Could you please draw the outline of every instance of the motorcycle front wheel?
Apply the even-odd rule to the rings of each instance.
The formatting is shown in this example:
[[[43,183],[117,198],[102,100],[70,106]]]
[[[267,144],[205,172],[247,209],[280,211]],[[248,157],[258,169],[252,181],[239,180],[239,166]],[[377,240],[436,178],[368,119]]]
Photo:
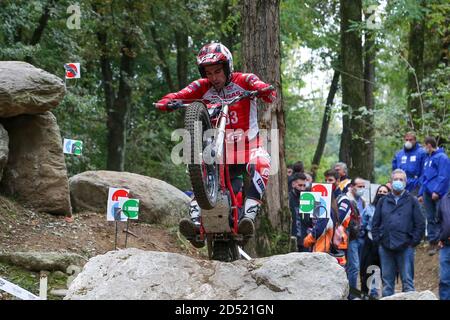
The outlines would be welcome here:
[[[196,200],[201,208],[207,210],[213,209],[216,205],[219,187],[218,169],[218,165],[214,163],[210,164],[205,163],[203,156],[203,152],[210,149],[212,143],[212,139],[203,139],[205,131],[212,129],[212,126],[206,106],[200,102],[194,102],[187,108],[185,116],[185,128],[190,134],[190,160],[188,167],[191,183]]]

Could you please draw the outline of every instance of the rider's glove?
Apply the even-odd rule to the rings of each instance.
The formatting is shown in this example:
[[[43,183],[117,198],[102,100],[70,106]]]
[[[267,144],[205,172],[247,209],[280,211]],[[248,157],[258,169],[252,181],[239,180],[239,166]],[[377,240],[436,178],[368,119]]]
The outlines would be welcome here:
[[[275,100],[277,95],[275,90],[266,89],[271,85],[262,82],[260,81],[259,81],[255,83],[256,89],[258,92],[258,97],[262,99],[264,101],[268,103],[273,103]]]
[[[172,102],[172,100],[167,98],[164,98],[160,100],[156,103],[156,108],[161,111],[172,112],[173,110],[173,109],[168,107],[168,104]]]

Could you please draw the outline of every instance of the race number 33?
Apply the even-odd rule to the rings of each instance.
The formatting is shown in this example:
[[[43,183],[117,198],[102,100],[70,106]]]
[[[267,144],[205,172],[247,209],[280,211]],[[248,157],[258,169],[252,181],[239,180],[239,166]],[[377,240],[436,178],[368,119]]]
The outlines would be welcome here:
[[[229,113],[229,117],[227,119],[226,125],[229,125],[231,121],[231,124],[237,124],[238,122],[238,118],[237,113],[236,111],[232,111]]]

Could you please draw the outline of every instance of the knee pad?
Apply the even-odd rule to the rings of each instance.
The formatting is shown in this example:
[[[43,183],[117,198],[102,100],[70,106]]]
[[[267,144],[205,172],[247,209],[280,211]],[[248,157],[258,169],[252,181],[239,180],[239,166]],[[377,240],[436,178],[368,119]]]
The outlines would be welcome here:
[[[247,171],[251,178],[253,186],[256,189],[260,196],[260,200],[266,188],[269,177],[270,167],[270,159],[265,157],[257,157],[255,162],[247,164]]]

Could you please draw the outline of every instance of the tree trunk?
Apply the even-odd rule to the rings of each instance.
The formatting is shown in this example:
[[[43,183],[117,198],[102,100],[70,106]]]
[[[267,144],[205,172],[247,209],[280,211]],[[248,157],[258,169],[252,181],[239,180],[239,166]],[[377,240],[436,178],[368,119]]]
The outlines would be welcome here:
[[[177,51],[177,68],[178,86],[178,90],[182,89],[188,85],[188,34],[181,30],[175,30],[175,40]]]
[[[107,128],[108,132],[107,137],[108,148],[107,161],[107,169],[114,171],[124,171],[126,142],[126,132],[129,113],[131,106],[131,95],[132,93],[131,80],[133,76],[133,66],[134,54],[132,50],[132,43],[128,40],[129,38],[128,34],[125,34],[123,42],[123,46],[121,52],[120,74],[118,94],[113,103],[113,108],[108,110],[107,115]]]
[[[420,85],[424,76],[424,52],[425,30],[425,16],[421,17],[423,18],[415,19],[410,23],[408,61],[413,70],[409,70],[408,77],[408,97],[407,108],[410,119],[410,127],[414,130],[422,130],[422,115],[423,107],[420,96],[412,97],[410,95],[420,93]],[[421,0],[420,5],[425,8],[425,1]]]
[[[39,42],[48,23],[48,21],[50,17],[50,6],[53,5],[53,1],[49,1],[45,6],[42,14],[39,20],[38,26],[37,27],[34,31],[32,36],[28,44],[33,46],[39,43]]]
[[[370,181],[374,181],[374,113],[373,115],[375,105],[374,96],[375,70],[375,57],[376,51],[374,33],[366,29],[364,48],[364,80],[365,78],[364,87],[365,103],[368,113],[362,116],[363,124],[363,136],[366,140],[364,146],[364,150],[361,154],[361,158],[357,161],[361,163],[362,170],[361,175]],[[366,13],[365,18],[366,22],[369,16]]]
[[[130,17],[123,28],[122,37],[122,44],[119,71],[120,70],[117,97],[114,90],[113,61],[109,52],[107,37],[107,31],[103,31],[105,26],[100,26],[100,31],[96,34],[101,48],[100,63],[102,74],[102,82],[104,91],[107,117],[107,162],[106,166],[108,170],[117,171],[124,171],[126,140],[126,132],[129,113],[131,106],[131,99],[132,91],[131,80],[133,76],[133,63],[135,59],[135,52],[133,52],[133,45],[134,41],[133,37],[132,18],[136,11],[131,2],[127,2]],[[98,13],[97,7],[93,3],[93,10]],[[100,15],[103,22],[103,17]]]
[[[340,0],[341,30],[341,60],[342,72],[341,76],[342,86],[342,100],[344,116],[343,119],[343,132],[341,138],[341,144],[340,157],[342,161],[346,162],[349,168],[349,172],[351,176],[365,175],[365,158],[367,155],[364,136],[364,122],[362,119],[362,113],[360,109],[364,104],[363,66],[362,45],[362,41],[359,32],[355,30],[349,31],[350,26],[352,22],[361,22],[362,18],[362,5],[361,0]]]
[[[28,43],[29,45],[34,46],[38,44],[39,43],[50,18],[50,7],[55,5],[53,0],[47,2],[44,8],[38,23],[38,25],[34,31]],[[24,60],[32,65],[33,61],[33,57],[31,56],[26,56]],[[22,35],[22,30],[20,26],[16,39],[20,40]]]
[[[340,74],[339,70],[335,70],[333,76],[328,96],[326,102],[324,114],[318,143],[313,159],[312,164],[312,170],[314,174],[320,164],[326,142],[327,134],[329,128],[329,124],[331,119],[331,113],[335,95],[338,89],[338,86]]]
[[[441,56],[440,61],[442,63],[446,66],[448,66],[450,55],[449,49],[450,47],[450,26],[449,28],[450,23],[450,19],[448,16],[445,21],[446,21],[446,27],[443,38],[442,39]]]
[[[285,152],[284,147],[285,125],[281,84],[279,10],[280,0],[244,0],[242,7],[242,58],[244,71],[254,73],[259,76],[261,80],[274,85],[278,94],[277,102],[265,106],[259,112],[259,125],[261,129],[266,129],[269,137],[268,148],[272,158],[272,167],[278,169],[276,173],[270,176],[267,189],[262,212],[257,221],[256,250],[259,255],[269,253],[271,244],[270,233],[282,230],[288,233],[290,217],[287,200],[287,176],[285,162]],[[270,141],[270,130],[278,130],[278,136],[276,141]],[[274,149],[278,143],[279,153]]]

